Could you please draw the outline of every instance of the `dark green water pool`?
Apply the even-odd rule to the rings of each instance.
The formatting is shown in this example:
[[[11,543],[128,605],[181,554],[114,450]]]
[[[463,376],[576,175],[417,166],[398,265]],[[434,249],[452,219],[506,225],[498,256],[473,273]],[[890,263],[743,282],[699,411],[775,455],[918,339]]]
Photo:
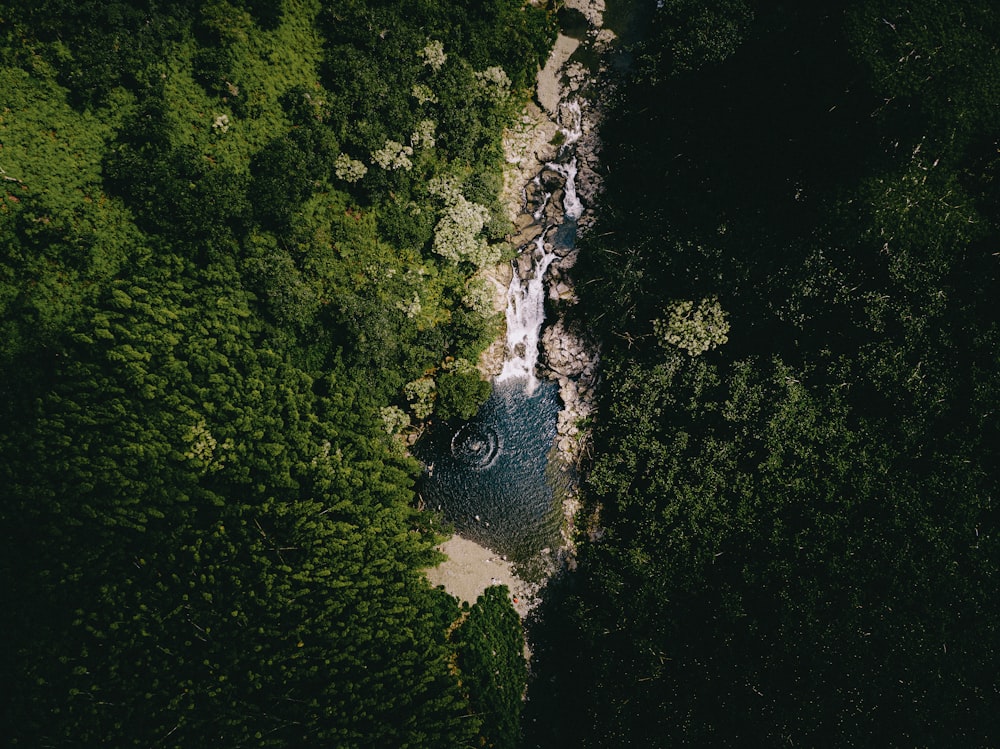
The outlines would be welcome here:
[[[558,545],[561,514],[560,501],[569,479],[552,458],[557,418],[561,406],[556,385],[549,382],[540,382],[530,394],[525,379],[494,381],[493,393],[474,419],[468,422],[438,424],[417,443],[414,450],[426,467],[419,491],[428,509],[441,511],[461,535],[477,542],[523,565],[538,557],[540,550]]]

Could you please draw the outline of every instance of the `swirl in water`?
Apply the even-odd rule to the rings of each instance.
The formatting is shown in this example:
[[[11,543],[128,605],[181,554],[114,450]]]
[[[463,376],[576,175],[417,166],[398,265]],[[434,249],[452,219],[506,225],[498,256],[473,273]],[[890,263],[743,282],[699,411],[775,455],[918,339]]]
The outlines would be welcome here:
[[[451,440],[451,451],[456,460],[468,467],[474,469],[484,469],[493,465],[499,454],[502,446],[501,441],[496,431],[487,425],[479,424],[466,424],[456,431]]]

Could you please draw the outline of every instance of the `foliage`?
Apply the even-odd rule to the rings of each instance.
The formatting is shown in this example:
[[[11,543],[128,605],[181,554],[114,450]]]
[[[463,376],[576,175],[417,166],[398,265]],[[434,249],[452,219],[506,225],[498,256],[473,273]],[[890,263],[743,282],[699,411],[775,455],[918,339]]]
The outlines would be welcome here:
[[[401,143],[391,140],[387,140],[384,146],[372,153],[372,162],[385,169],[390,170],[402,169],[409,171],[412,167],[412,163],[409,158],[413,153],[413,149],[409,146],[405,146]]]
[[[446,365],[445,370],[438,377],[436,382],[437,398],[435,409],[439,417],[446,419],[456,418],[464,420],[470,420],[488,398],[491,391],[490,383],[484,379],[474,365],[463,359],[458,359]]]
[[[443,43],[439,40],[432,40],[420,51],[420,55],[423,59],[423,63],[435,71],[439,71],[447,59],[447,55],[444,51]]]
[[[435,175],[483,172],[476,199],[494,205],[502,166],[494,145],[548,41],[547,12],[506,0],[481,11],[462,4],[351,2],[228,0],[171,3],[42,1],[0,10],[0,489],[1,568],[8,608],[0,666],[12,694],[0,710],[6,743],[15,746],[468,746],[478,742],[480,724],[455,670],[459,646],[448,637],[461,612],[452,598],[428,585],[422,569],[438,561],[436,532],[416,511],[412,486],[419,466],[400,449],[393,434],[407,428],[403,387],[457,357],[477,358],[495,321],[463,303],[475,264],[449,261],[432,251],[434,228],[447,211],[426,186]],[[441,372],[443,407],[463,413],[485,384],[456,368]],[[515,84],[502,102],[485,100],[474,73],[498,68]],[[419,83],[439,99],[413,107],[412,91]],[[488,24],[500,13],[518,22],[515,35]],[[444,44],[425,66],[418,52],[437,38]],[[475,669],[490,670],[492,656],[478,652]],[[385,167],[374,166],[370,156],[387,146]]]
[[[688,351],[691,356],[696,356],[727,342],[728,325],[725,314],[717,299],[701,299],[696,307],[694,302],[686,301],[676,302],[667,308],[668,315],[666,319],[657,318],[652,321],[654,334],[661,345],[677,347]]]
[[[609,174],[601,227],[587,237],[578,265],[581,323],[602,337],[603,391],[586,485],[592,537],[581,541],[578,571],[551,595],[533,630],[535,680],[529,689],[528,746],[989,745],[1000,727],[988,705],[1000,656],[988,633],[999,625],[988,602],[1000,561],[995,510],[998,319],[990,290],[997,284],[996,119],[1000,97],[987,52],[998,44],[1000,15],[980,3],[858,1],[818,10],[779,3],[663,3],[641,48],[642,58],[603,134]],[[673,300],[726,299],[729,342],[708,358],[659,343],[695,310]],[[701,19],[738,4],[730,24],[702,24]]]
[[[363,178],[367,172],[367,168],[361,161],[351,158],[346,154],[341,153],[334,161],[336,178],[342,179],[348,182],[356,182]]]
[[[743,0],[665,0],[657,3],[655,26],[650,38],[641,43],[641,72],[656,81],[665,71],[669,75],[683,74],[722,62],[739,48],[754,17],[753,5]]]
[[[483,722],[481,730],[482,746],[498,749],[514,749],[520,745],[522,700],[527,681],[527,669],[524,657],[524,639],[520,619],[509,599],[510,593],[505,585],[489,586],[479,597],[454,635],[458,648],[458,662],[463,684],[468,693],[470,705]]]
[[[403,389],[415,417],[419,420],[426,420],[433,412],[435,399],[437,394],[435,381],[433,377],[423,376],[406,384]]]
[[[3,331],[0,358],[4,360],[31,350],[35,346],[48,344],[76,320],[81,306],[92,301],[97,288],[120,271],[130,254],[142,253],[135,228],[119,202],[109,199],[101,182],[101,151],[118,117],[105,112],[105,117],[77,113],[67,104],[60,88],[52,81],[33,77],[18,67],[0,69],[0,90],[4,91],[5,110],[0,121],[0,238],[0,322]],[[102,239],[100,252],[90,249],[96,237]],[[127,97],[118,104],[127,109]]]
[[[409,415],[397,406],[385,406],[380,411],[386,430],[390,435],[394,436],[402,432],[409,427],[411,423]]]
[[[13,593],[20,601],[15,657],[23,699],[9,708],[19,719],[15,741],[129,744],[173,731],[178,741],[201,743],[207,734],[227,744],[255,739],[279,746],[321,735],[338,742],[442,743],[463,708],[455,683],[449,683],[442,628],[453,614],[435,620],[433,596],[417,568],[428,559],[432,540],[411,532],[408,486],[413,468],[390,455],[363,393],[345,375],[332,372],[318,382],[254,343],[254,323],[244,297],[222,296],[174,263],[173,269],[115,285],[107,304],[61,353],[69,363],[52,373],[3,440],[5,484],[11,493],[3,514],[14,539],[31,529],[17,545]],[[411,706],[402,712],[380,696],[386,684],[412,683]],[[38,698],[38,685],[65,698],[57,720]]]
[[[443,204],[441,215],[435,227],[433,246],[434,252],[455,263],[471,263],[477,271],[498,264],[500,257],[499,247],[489,245],[481,234],[490,218],[489,210],[484,206],[467,199],[452,179],[440,179],[430,184],[431,193],[438,196]]]

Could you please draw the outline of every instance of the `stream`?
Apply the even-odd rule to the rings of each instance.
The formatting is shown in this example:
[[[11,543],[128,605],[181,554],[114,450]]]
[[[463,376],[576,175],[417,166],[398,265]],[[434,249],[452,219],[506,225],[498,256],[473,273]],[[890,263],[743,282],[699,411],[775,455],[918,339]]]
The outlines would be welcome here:
[[[563,142],[555,159],[545,165],[525,191],[522,214],[532,217],[519,237],[533,237],[519,245],[507,291],[505,356],[502,369],[493,381],[492,394],[476,416],[468,422],[436,423],[413,448],[426,467],[419,491],[427,509],[440,511],[458,533],[511,559],[524,569],[560,544],[561,502],[572,480],[555,447],[558,416],[562,407],[557,384],[539,377],[538,364],[541,333],[545,321],[546,275],[551,265],[572,251],[583,207],[576,193],[576,144],[581,134],[581,105],[574,100],[561,103],[559,122]]]

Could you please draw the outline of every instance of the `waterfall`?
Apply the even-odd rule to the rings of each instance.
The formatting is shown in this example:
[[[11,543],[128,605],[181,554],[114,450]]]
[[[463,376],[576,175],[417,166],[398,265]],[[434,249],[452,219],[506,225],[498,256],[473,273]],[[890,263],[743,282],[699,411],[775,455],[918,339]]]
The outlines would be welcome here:
[[[507,330],[506,341],[506,353],[503,368],[497,379],[501,381],[524,378],[527,382],[526,388],[530,394],[538,384],[535,374],[541,328],[545,318],[544,309],[545,289],[544,276],[549,266],[557,256],[554,251],[545,250],[544,233],[535,240],[530,275],[527,279],[521,277],[517,261],[513,263],[514,270],[507,294],[506,319]]]
[[[565,177],[563,207],[566,219],[578,220],[583,212],[583,207],[577,196],[575,182],[577,171],[576,157],[572,157],[568,163],[564,164],[552,162],[546,164],[546,168]]]
[[[561,386],[567,376],[583,377],[583,364],[575,375],[560,374],[558,382],[536,374],[542,343],[547,285],[562,262],[574,252],[578,225],[585,212],[577,192],[578,150],[582,132],[581,106],[575,101],[561,103],[558,120],[562,143],[550,162],[544,163],[525,189],[519,221],[518,255],[512,262],[512,276],[506,291],[506,329],[504,360],[489,398],[473,419],[458,425],[445,421],[432,425],[414,446],[414,452],[428,467],[420,485],[421,497],[428,505],[441,511],[458,533],[516,561],[520,569],[548,575],[555,564],[550,551],[562,544],[563,500],[572,489],[572,474],[565,470],[551,470],[554,447],[567,456],[571,451],[557,440],[571,438],[559,429],[581,414],[574,384],[572,407],[567,404]]]
[[[543,170],[560,176],[563,193],[561,219],[553,223],[548,222],[553,191],[542,190],[541,173],[532,180],[541,194],[538,207],[532,211],[530,206],[525,206],[524,213],[531,215],[534,223],[541,226],[541,233],[532,241],[519,248],[519,258],[512,261],[513,275],[507,291],[505,359],[501,373],[496,378],[498,382],[517,379],[525,380],[525,389],[530,395],[537,386],[536,369],[541,329],[545,319],[544,301],[546,296],[545,275],[552,262],[572,248],[575,238],[575,224],[584,211],[576,191],[577,161],[575,155],[575,145],[582,133],[582,115],[579,101],[573,100],[562,104],[559,113],[560,128],[563,138],[556,160],[545,164]],[[530,256],[530,265],[523,260]]]
[[[559,119],[565,139],[561,149],[565,150],[579,139],[582,134],[582,110],[577,98],[560,103]]]

